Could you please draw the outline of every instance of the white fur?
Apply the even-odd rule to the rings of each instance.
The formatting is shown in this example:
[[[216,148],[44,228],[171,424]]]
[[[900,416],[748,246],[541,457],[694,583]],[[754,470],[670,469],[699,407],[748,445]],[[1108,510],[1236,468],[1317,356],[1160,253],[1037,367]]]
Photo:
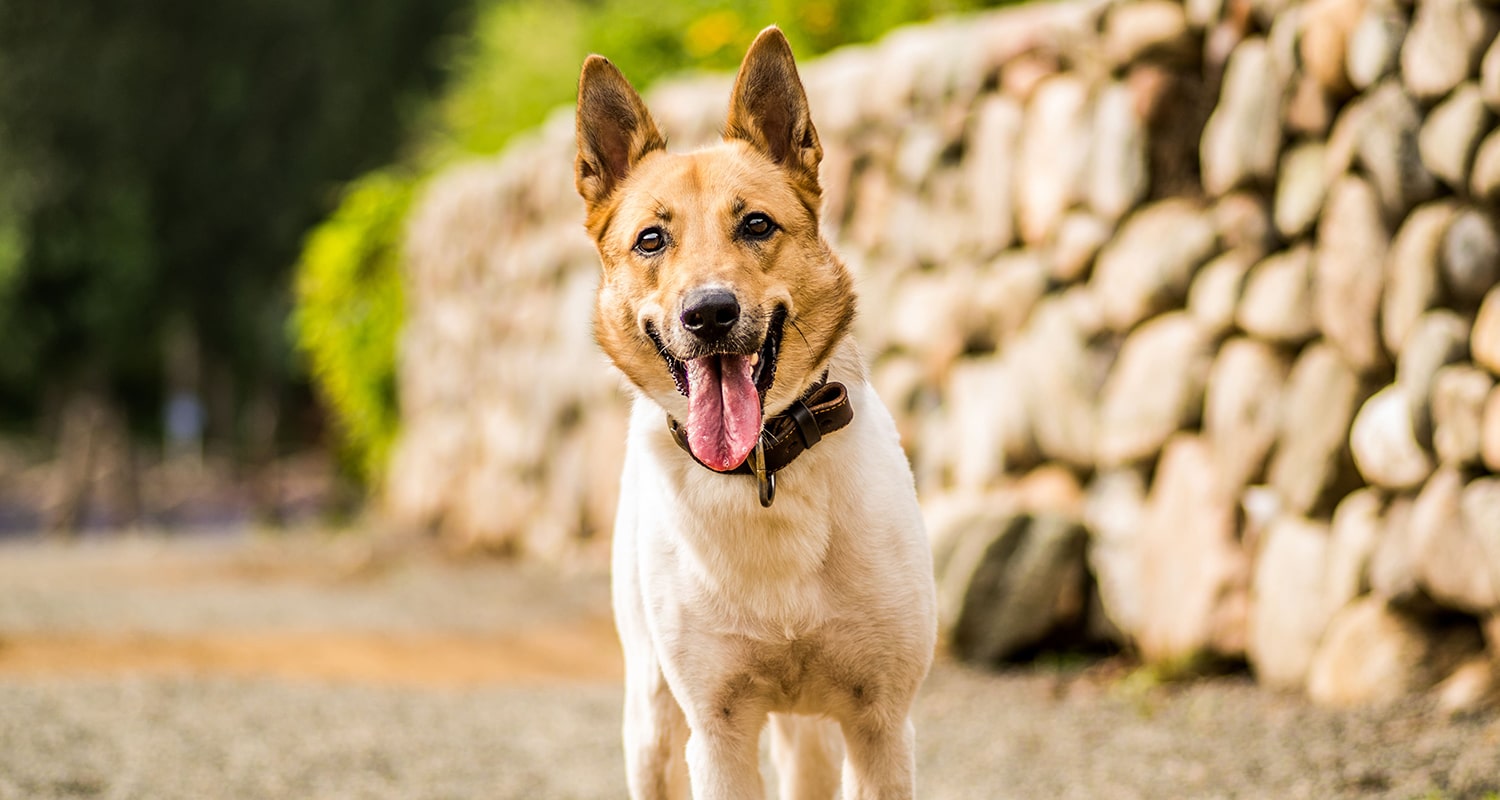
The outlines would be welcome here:
[[[910,472],[889,414],[869,385],[853,341],[844,341],[832,360],[830,379],[845,383],[855,412],[849,427],[829,435],[778,474],[775,503],[762,509],[751,476],[713,474],[680,450],[669,435],[662,407],[645,396],[634,401],[613,548],[613,604],[626,659],[627,689],[624,735],[630,794],[635,799],[688,797],[718,800],[761,800],[765,794],[758,768],[759,733],[772,714],[773,754],[783,800],[835,797],[842,754],[845,799],[911,798],[914,791],[913,734],[908,710],[933,656],[936,626],[931,560]]]

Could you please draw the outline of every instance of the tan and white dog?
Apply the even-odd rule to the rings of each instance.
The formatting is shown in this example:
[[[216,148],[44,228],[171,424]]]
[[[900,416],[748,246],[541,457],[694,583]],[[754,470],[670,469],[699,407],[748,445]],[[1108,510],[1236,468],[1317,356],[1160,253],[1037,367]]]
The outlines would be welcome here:
[[[613,544],[613,602],[627,668],[624,740],[630,795],[647,798],[762,799],[757,744],[769,716],[781,798],[832,798],[843,788],[845,798],[910,798],[914,791],[914,734],[908,711],[934,653],[936,621],[931,561],[911,475],[890,416],[870,386],[850,331],[855,304],[850,274],[820,235],[819,143],[788,42],[774,26],[761,33],[746,55],[733,89],[724,142],[695,152],[672,155],[640,97],[610,61],[593,55],[583,65],[578,98],[576,180],[603,266],[594,328],[600,346],[636,389]]]

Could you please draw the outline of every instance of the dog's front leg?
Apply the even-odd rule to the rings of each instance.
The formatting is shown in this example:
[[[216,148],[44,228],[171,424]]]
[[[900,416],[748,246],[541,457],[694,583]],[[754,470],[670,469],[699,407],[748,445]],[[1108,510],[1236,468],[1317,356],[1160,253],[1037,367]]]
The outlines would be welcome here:
[[[752,713],[726,706],[690,720],[690,733],[686,750],[693,796],[697,800],[763,800],[765,792],[759,769],[759,735],[766,719],[765,712]]]
[[[687,772],[683,752],[687,731],[687,723],[677,702],[671,693],[654,659],[640,658],[627,671],[627,686],[624,721],[624,743],[629,791],[632,800],[688,800]]]
[[[846,755],[844,782],[848,792],[845,800],[912,800],[915,791],[914,728],[909,718],[903,718],[893,724],[845,723]]]

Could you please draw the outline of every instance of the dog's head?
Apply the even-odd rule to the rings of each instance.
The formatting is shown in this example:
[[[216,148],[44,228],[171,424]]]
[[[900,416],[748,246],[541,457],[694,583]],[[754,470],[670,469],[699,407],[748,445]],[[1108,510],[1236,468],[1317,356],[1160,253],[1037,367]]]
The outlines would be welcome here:
[[[780,30],[763,30],[749,50],[735,80],[723,142],[695,152],[672,155],[640,97],[610,61],[593,55],[584,63],[578,97],[576,184],[587,205],[587,224],[604,266],[596,307],[595,334],[603,350],[634,385],[688,427],[690,448],[701,461],[722,471],[739,465],[756,443],[764,416],[790,405],[818,376],[853,319],[854,301],[849,274],[820,236],[818,171],[822,152],[790,48]]]

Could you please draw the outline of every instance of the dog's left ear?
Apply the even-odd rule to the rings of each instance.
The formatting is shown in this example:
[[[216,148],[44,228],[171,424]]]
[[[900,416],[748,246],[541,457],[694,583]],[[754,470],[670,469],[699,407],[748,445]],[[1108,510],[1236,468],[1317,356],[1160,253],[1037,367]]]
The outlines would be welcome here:
[[[725,138],[745,140],[778,163],[816,186],[822,149],[811,119],[806,93],[799,77],[789,43],[778,27],[772,26],[762,31],[750,47],[737,75],[731,99]]]

